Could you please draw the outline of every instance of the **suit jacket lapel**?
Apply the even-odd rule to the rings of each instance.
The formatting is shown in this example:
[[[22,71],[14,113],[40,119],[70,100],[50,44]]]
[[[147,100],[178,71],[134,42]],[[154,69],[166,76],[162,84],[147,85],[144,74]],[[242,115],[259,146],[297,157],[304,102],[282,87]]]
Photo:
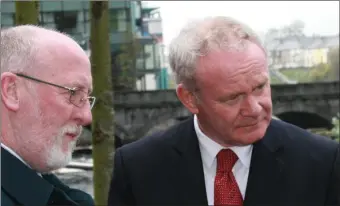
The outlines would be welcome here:
[[[197,137],[194,128],[193,120],[194,119],[190,118],[182,123],[174,134],[177,138],[173,146],[177,165],[175,165],[176,171],[173,175],[176,175],[177,184],[174,184],[174,190],[176,190],[179,196],[182,203],[198,205],[208,205],[207,201],[205,185],[203,168],[199,146]]]
[[[71,205],[79,205],[71,199],[66,193],[69,189],[69,187],[62,183],[55,175],[51,174],[44,174],[43,177],[45,180],[54,186],[54,189],[49,199],[49,202],[53,202],[54,205],[60,205],[64,204]]]
[[[4,190],[13,197],[16,201],[22,205],[33,206],[58,205],[78,205],[73,201],[65,194],[63,190],[69,188],[65,185],[61,184],[61,182],[57,183],[56,181],[48,181],[53,179],[53,175],[43,175],[43,178],[39,176],[36,172],[31,169],[11,154],[5,149],[1,148],[1,165],[2,163],[1,172],[1,185]]]
[[[55,201],[54,204],[57,205],[66,205],[64,204],[71,205],[78,205],[87,206],[91,205],[92,206],[94,205],[94,201],[92,197],[88,194],[80,190],[71,188],[67,185],[62,182],[56,175],[52,174],[44,174],[43,177],[44,179],[54,186],[54,191],[51,196],[50,201]]]
[[[283,181],[284,183],[283,169],[284,171],[284,160],[282,156],[284,152],[284,148],[282,143],[282,139],[280,129],[275,126],[275,120],[271,122],[263,139],[256,143],[254,145],[251,163],[248,180],[245,198],[244,205],[265,204],[277,204],[280,199],[280,195],[284,195],[279,191],[284,186]]]
[[[3,189],[21,205],[34,206],[43,206],[47,205],[50,196],[53,190],[53,186],[48,183],[41,178],[37,173],[28,167],[23,163],[11,154],[5,149],[1,148],[1,165],[2,163],[1,172],[1,185]]]

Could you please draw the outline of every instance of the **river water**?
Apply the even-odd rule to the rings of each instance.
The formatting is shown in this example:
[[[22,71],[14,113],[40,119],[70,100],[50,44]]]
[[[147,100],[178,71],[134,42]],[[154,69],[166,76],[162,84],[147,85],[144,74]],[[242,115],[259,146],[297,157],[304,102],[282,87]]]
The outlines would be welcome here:
[[[62,182],[63,182],[67,185],[72,188],[79,189],[93,196],[93,172],[90,170],[75,169],[69,168],[62,168],[60,169],[55,171],[54,174],[58,176]],[[72,162],[73,161],[75,162],[88,163],[92,163],[92,159],[90,155],[85,155],[85,156],[73,158]]]

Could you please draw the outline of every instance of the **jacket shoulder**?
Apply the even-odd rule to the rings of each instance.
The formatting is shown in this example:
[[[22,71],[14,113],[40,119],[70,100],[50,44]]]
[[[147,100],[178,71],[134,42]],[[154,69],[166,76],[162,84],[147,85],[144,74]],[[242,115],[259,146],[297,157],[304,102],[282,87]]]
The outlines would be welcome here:
[[[4,188],[1,188],[1,206],[14,206],[18,204],[4,191]]]
[[[276,135],[281,136],[281,140],[287,148],[288,148],[292,151],[296,151],[297,154],[307,153],[311,154],[310,156],[314,157],[318,156],[317,159],[328,158],[332,157],[333,158],[336,153],[339,146],[339,143],[331,139],[331,138],[315,134],[296,126],[280,120],[276,120],[271,122],[271,129],[274,130]]]
[[[118,150],[127,151],[132,150],[141,149],[145,148],[149,150],[149,149],[161,147],[168,146],[176,142],[180,133],[179,132],[184,128],[190,125],[191,121],[192,121],[190,117],[189,119],[179,123],[163,131],[153,133],[153,134],[143,137],[133,142],[127,144],[119,148],[118,149]]]
[[[290,141],[298,141],[306,143],[307,145],[311,145],[322,147],[332,147],[336,148],[339,143],[335,141],[328,137],[322,136],[308,131],[299,127],[283,121],[279,120],[275,120],[270,124],[276,129],[277,129],[287,135]]]

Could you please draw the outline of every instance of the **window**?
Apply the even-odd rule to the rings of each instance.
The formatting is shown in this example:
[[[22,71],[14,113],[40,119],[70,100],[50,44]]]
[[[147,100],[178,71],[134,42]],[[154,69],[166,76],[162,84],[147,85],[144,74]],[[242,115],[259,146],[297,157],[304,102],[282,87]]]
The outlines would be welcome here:
[[[42,14],[41,12],[42,22],[43,24],[48,23],[54,23],[54,17],[53,12],[43,12]]]
[[[40,24],[47,28],[56,29],[59,31],[67,33],[73,36],[78,36],[85,35],[89,32],[89,28],[86,27],[86,22],[84,22],[84,15],[86,15],[85,11],[55,11],[53,12],[41,12],[40,14],[41,18],[41,22]]]
[[[90,19],[90,15],[89,10],[84,10],[84,21],[89,21]]]
[[[1,13],[1,26],[3,27],[7,27],[14,26],[15,24],[15,14],[13,13]]]
[[[127,31],[128,26],[130,21],[128,9],[112,9],[111,8],[109,16],[110,15],[109,19],[110,23],[110,31],[113,32],[123,32]]]
[[[154,44],[145,44],[144,47],[145,54],[146,54],[145,58],[146,68],[144,69],[155,69],[157,66],[157,62],[156,58],[155,58],[157,54],[156,55],[155,51],[156,53],[155,46]]]
[[[90,22],[88,19],[88,21],[84,22],[84,29],[86,34],[89,34],[90,32],[90,25],[91,27]]]
[[[77,29],[78,12],[76,11],[58,11],[53,13],[54,21],[56,25],[57,30],[68,33],[77,33],[76,29]]]
[[[53,23],[45,23],[42,25],[46,28],[51,29],[56,29],[56,25]]]

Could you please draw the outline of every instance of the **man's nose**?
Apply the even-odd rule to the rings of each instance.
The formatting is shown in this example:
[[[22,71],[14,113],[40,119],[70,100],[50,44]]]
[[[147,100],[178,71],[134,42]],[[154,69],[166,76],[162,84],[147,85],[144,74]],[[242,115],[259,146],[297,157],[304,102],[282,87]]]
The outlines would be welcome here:
[[[85,126],[90,125],[92,122],[92,112],[90,106],[90,104],[85,104],[81,107],[79,109],[78,107],[75,116],[76,114],[77,123],[78,121],[80,125]]]
[[[85,113],[84,111],[83,121],[83,125],[90,125],[92,122],[92,113],[91,109],[87,109]]]
[[[262,108],[258,100],[254,97],[251,96],[246,98],[241,110],[241,114],[244,116],[254,117],[258,116],[261,111]]]

